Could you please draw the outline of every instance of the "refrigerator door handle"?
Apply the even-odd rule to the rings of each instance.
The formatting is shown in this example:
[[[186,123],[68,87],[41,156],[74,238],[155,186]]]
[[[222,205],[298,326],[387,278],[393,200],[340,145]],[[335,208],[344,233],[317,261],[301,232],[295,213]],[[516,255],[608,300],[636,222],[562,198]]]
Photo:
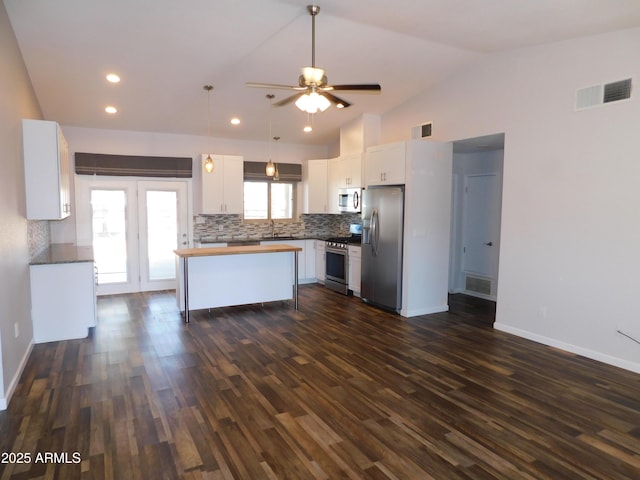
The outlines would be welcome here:
[[[371,238],[372,252],[373,256],[376,256],[378,252],[379,234],[379,224],[378,226],[379,221],[378,210],[374,209],[372,213],[371,220]]]

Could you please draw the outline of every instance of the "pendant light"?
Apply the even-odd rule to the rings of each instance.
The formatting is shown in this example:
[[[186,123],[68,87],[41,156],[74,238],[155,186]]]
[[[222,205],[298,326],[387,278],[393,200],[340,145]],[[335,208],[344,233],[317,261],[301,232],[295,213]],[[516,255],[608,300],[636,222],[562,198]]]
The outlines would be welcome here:
[[[210,122],[211,124],[210,117],[210,94],[214,87],[211,85],[205,85],[203,90],[207,91],[208,97],[207,96],[208,112],[207,118],[208,120],[207,134],[208,140],[208,155],[204,163],[204,168],[207,173],[212,173],[214,169],[214,162],[212,158],[210,153],[211,149]]]
[[[279,174],[277,161],[278,157],[278,150],[277,143],[280,138],[279,136],[274,136],[273,139],[276,143],[276,153],[275,158],[276,156],[275,171],[273,177],[274,182],[275,181],[279,181]]]
[[[272,94],[267,94],[266,96],[269,100],[270,105],[269,106],[269,140],[268,138],[269,144],[269,159],[266,165],[265,172],[267,176],[272,177],[275,175],[276,170],[275,166],[272,161],[271,149],[272,143],[271,144],[272,135],[272,121],[271,117],[272,105],[272,101],[275,96]]]

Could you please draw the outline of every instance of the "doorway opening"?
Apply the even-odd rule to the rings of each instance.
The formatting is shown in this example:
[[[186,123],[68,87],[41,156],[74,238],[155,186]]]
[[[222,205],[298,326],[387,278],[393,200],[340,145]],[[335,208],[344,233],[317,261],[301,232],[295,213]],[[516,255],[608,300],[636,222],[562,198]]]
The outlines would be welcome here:
[[[463,294],[495,302],[497,298],[498,284],[501,218],[502,214],[502,187],[504,152],[504,133],[461,140],[453,141],[452,208],[449,285],[449,293],[454,294]]]

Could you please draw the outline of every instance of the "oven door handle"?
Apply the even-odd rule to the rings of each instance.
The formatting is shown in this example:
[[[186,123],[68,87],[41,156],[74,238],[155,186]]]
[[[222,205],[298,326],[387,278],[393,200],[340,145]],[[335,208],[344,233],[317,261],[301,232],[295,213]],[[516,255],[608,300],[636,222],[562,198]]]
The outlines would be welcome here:
[[[378,210],[374,209],[371,216],[371,244],[372,252],[373,256],[377,256],[379,243],[379,219]]]

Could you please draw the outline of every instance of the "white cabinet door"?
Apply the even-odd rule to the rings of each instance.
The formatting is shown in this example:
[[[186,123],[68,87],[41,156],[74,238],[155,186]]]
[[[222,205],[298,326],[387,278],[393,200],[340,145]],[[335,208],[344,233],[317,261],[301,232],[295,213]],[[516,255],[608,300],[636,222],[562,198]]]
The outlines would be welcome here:
[[[69,216],[71,211],[70,198],[70,159],[67,143],[58,124],[51,121],[25,119],[22,123],[23,127],[23,150],[25,173],[26,207],[28,219],[37,220],[56,220],[63,219]]]
[[[305,278],[314,282],[316,277],[316,257],[315,253],[316,245],[316,240],[305,240]]]
[[[81,338],[87,337],[89,328],[96,325],[95,271],[93,262],[68,263],[37,265],[30,266],[31,297],[31,308],[34,343],[40,343]]]
[[[346,184],[347,172],[346,163],[339,158],[329,159],[328,163],[328,213],[340,213],[338,202],[338,192],[340,188],[345,188]]]
[[[388,185],[405,184],[406,145],[404,141],[396,143],[376,146],[368,148],[365,157],[365,172],[366,186],[377,185]]]
[[[225,214],[243,214],[244,190],[244,169],[242,156],[234,156],[224,155],[224,178],[223,182]]]
[[[214,169],[211,173],[207,173],[203,167],[207,155],[202,155],[202,166],[201,170],[202,180],[201,199],[202,197],[202,214],[243,214],[243,184],[244,180],[243,165],[243,157],[239,156],[225,155],[212,155],[214,162]]]
[[[340,160],[344,177],[344,183],[342,188],[356,188],[362,186],[362,154],[358,153],[354,154],[341,155]]]
[[[328,160],[309,160],[307,164],[307,175],[305,187],[305,213],[328,213]]]
[[[325,253],[325,241],[320,240],[316,240],[315,261],[316,261],[315,270],[315,274],[316,278],[320,283],[324,283],[325,279],[326,264]]]
[[[361,284],[361,246],[349,246],[348,249],[349,261],[348,284],[348,288],[353,291],[355,296],[360,296]]]

